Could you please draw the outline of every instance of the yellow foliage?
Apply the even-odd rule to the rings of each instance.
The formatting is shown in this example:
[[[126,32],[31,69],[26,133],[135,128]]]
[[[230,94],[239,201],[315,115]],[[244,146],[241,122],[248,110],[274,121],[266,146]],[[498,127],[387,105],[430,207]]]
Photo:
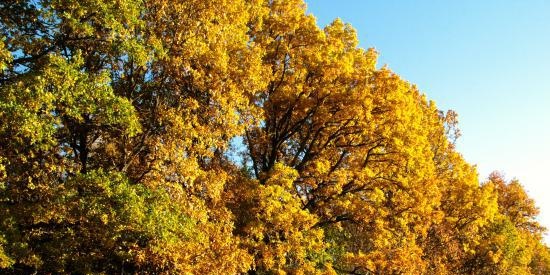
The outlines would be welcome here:
[[[17,274],[326,274],[548,274],[550,254],[542,241],[543,228],[536,222],[537,208],[516,179],[508,183],[496,173],[481,184],[475,167],[465,161],[453,144],[460,134],[456,112],[443,112],[417,88],[387,67],[378,68],[376,50],[360,48],[355,29],[339,19],[320,29],[302,0],[82,0],[42,0],[0,2],[0,182],[0,273]]]

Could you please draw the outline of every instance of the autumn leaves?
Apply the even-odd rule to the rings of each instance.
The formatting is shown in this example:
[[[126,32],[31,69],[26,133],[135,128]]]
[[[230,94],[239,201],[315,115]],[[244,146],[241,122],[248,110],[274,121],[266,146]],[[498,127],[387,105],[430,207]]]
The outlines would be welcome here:
[[[9,1],[1,4],[0,91],[0,268],[8,273],[257,274],[546,274],[550,265],[550,254],[541,240],[542,229],[535,221],[536,209],[517,181],[509,184],[497,176],[480,184],[474,167],[465,162],[452,146],[457,122],[455,112],[444,114],[412,85],[387,68],[376,68],[377,52],[359,48],[354,29],[338,19],[321,30],[301,0],[269,1],[199,1],[84,1],[58,0],[52,1]],[[244,140],[235,150],[229,144]]]

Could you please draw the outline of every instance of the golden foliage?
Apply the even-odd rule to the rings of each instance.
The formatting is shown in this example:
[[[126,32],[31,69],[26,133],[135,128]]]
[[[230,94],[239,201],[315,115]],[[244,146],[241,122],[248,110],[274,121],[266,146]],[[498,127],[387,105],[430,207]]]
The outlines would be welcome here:
[[[359,48],[355,29],[338,19],[321,30],[302,0],[176,0],[99,0],[42,0],[36,1],[8,0],[0,4],[0,273],[11,274],[319,274],[549,274],[550,252],[542,240],[543,228],[536,222],[537,208],[516,179],[508,183],[497,173],[481,184],[474,166],[467,163],[453,147],[459,135],[457,113],[443,113],[416,88],[387,67],[378,68],[376,50]]]

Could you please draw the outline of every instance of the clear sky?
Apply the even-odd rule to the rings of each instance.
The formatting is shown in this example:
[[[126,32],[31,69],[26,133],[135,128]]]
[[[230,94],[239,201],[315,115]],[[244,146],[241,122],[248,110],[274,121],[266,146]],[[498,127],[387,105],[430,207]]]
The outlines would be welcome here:
[[[492,170],[502,171],[508,179],[515,178],[520,180],[541,209],[540,222],[550,230],[550,176],[550,122],[550,0],[470,0],[454,1],[400,0],[307,0],[308,11],[316,16],[321,27],[338,17],[356,28],[362,48],[374,47],[380,52],[379,65],[387,64],[394,71],[418,87],[439,105],[440,109],[453,109],[459,113],[460,125],[463,134],[458,143],[458,149],[470,163],[477,164],[481,179],[485,179]]]

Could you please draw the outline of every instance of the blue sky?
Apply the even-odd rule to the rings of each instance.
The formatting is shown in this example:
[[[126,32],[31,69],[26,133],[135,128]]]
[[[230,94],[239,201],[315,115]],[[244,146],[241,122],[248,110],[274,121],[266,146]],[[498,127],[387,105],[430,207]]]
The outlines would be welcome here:
[[[463,135],[458,142],[458,149],[470,163],[476,164],[482,180],[493,170],[503,171],[507,178],[518,178],[541,209],[540,222],[550,229],[550,179],[550,120],[550,1],[542,0],[508,1],[487,0],[483,1],[467,0],[460,1],[394,0],[306,0],[309,12],[316,16],[321,27],[338,17],[356,28],[362,48],[374,47],[380,52],[379,65],[387,64],[390,68],[409,81],[416,84],[430,98],[436,101],[440,109],[453,109],[459,113],[460,127]]]

